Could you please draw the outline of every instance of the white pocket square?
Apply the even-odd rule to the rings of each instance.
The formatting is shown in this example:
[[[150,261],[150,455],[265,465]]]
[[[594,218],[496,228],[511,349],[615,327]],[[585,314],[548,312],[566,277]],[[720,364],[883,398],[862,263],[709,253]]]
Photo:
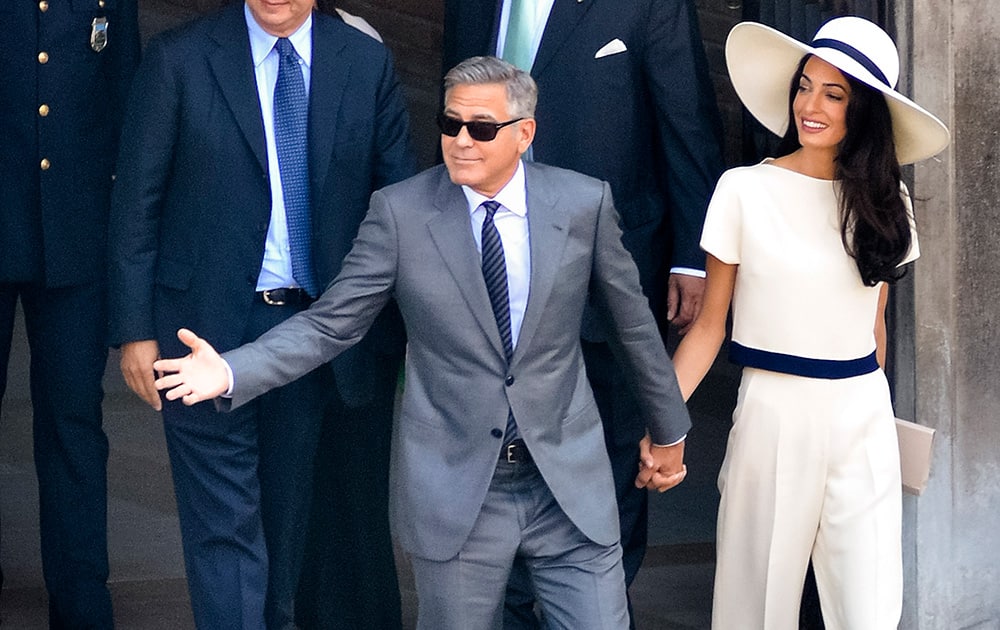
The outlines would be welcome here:
[[[622,53],[627,51],[627,48],[625,44],[621,39],[615,38],[607,43],[597,51],[594,57],[596,59],[616,54]]]

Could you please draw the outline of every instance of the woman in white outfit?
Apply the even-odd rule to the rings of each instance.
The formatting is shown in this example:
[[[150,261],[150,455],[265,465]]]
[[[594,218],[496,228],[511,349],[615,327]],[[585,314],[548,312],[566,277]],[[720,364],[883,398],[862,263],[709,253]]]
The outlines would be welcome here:
[[[888,287],[919,254],[910,198],[900,179],[900,165],[935,155],[948,144],[948,131],[941,122],[894,90],[899,66],[895,44],[878,26],[855,16],[828,21],[808,46],[758,23],[741,23],[730,33],[726,50],[730,76],[743,103],[758,120],[783,139],[779,156],[754,166],[733,169],[722,175],[708,210],[701,245],[708,254],[705,307],[673,357],[682,391],[688,397],[708,370],[724,338],[730,304],[733,312],[731,359],[745,367],[719,484],[721,492],[713,621],[715,630],[791,630],[798,627],[798,607],[807,564],[813,560],[827,629],[878,630],[896,628],[902,608],[901,487],[894,417],[882,364],[885,356],[885,309]]]

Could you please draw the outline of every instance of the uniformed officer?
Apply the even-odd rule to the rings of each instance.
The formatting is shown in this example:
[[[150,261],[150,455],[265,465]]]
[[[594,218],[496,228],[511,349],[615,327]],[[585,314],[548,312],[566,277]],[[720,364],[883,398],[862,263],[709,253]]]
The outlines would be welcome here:
[[[107,440],[101,425],[102,378],[106,361],[106,229],[121,113],[140,50],[136,0],[3,0],[0,4],[3,43],[0,47],[0,66],[6,74],[0,84],[0,174],[0,395],[5,389],[15,307],[19,298],[24,312],[31,355],[30,371],[35,461],[39,490],[42,565],[49,601],[51,628],[112,628],[111,599],[107,588],[106,483]]]

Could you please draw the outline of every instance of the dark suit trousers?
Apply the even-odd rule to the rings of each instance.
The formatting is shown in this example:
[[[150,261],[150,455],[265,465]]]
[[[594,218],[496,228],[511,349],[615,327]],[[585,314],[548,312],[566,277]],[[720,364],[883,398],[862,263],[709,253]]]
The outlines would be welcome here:
[[[312,469],[322,410],[322,393],[330,378],[329,367],[324,365],[298,380],[227,414],[217,413],[211,401],[188,407],[170,401],[164,404],[164,424],[176,492],[188,582],[196,625],[206,630],[288,627],[294,617],[293,602],[299,575],[312,486]],[[243,342],[251,341],[298,310],[297,306],[271,306],[255,302]],[[183,356],[187,351],[176,342],[161,340],[162,356]]]
[[[608,344],[583,342],[583,353],[589,381],[593,390],[604,427],[606,445],[611,463],[618,503],[626,587],[632,583],[644,559],[648,536],[648,490],[635,488],[634,481],[638,472],[639,442],[645,434],[645,427],[635,399]]]
[[[106,585],[109,571],[107,553],[107,497],[106,474],[108,443],[102,428],[102,380],[107,359],[105,286],[98,283],[58,289],[47,289],[31,285],[0,284],[0,398],[5,390],[16,302],[21,298],[31,355],[30,384],[33,415],[34,460],[38,479],[41,550],[44,578],[49,597],[50,628],[109,628],[113,627],[111,598]]]
[[[400,363],[397,357],[386,357],[375,365],[374,397],[368,405],[348,407],[334,389],[328,399],[316,457],[311,515],[304,562],[295,609],[296,625],[307,630],[398,630],[401,626],[400,596],[388,519],[390,446],[394,403]]]

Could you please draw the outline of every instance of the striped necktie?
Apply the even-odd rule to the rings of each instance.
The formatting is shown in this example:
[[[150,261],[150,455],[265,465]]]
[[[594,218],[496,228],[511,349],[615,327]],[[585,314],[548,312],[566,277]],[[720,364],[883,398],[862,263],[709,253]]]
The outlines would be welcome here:
[[[500,207],[499,203],[493,200],[487,200],[481,204],[486,211],[481,234],[482,258],[482,268],[484,279],[504,349],[505,357],[509,366],[513,354],[512,335],[505,256],[499,233],[494,222],[494,215]],[[519,432],[512,411],[508,410],[508,415],[504,443],[508,444],[519,436]]]
[[[482,205],[486,212],[481,234],[482,254],[482,268],[484,279],[503,345],[506,359],[510,361],[513,353],[511,324],[506,267],[504,252],[499,233],[494,223],[494,216],[500,206],[498,202],[488,199]]]

